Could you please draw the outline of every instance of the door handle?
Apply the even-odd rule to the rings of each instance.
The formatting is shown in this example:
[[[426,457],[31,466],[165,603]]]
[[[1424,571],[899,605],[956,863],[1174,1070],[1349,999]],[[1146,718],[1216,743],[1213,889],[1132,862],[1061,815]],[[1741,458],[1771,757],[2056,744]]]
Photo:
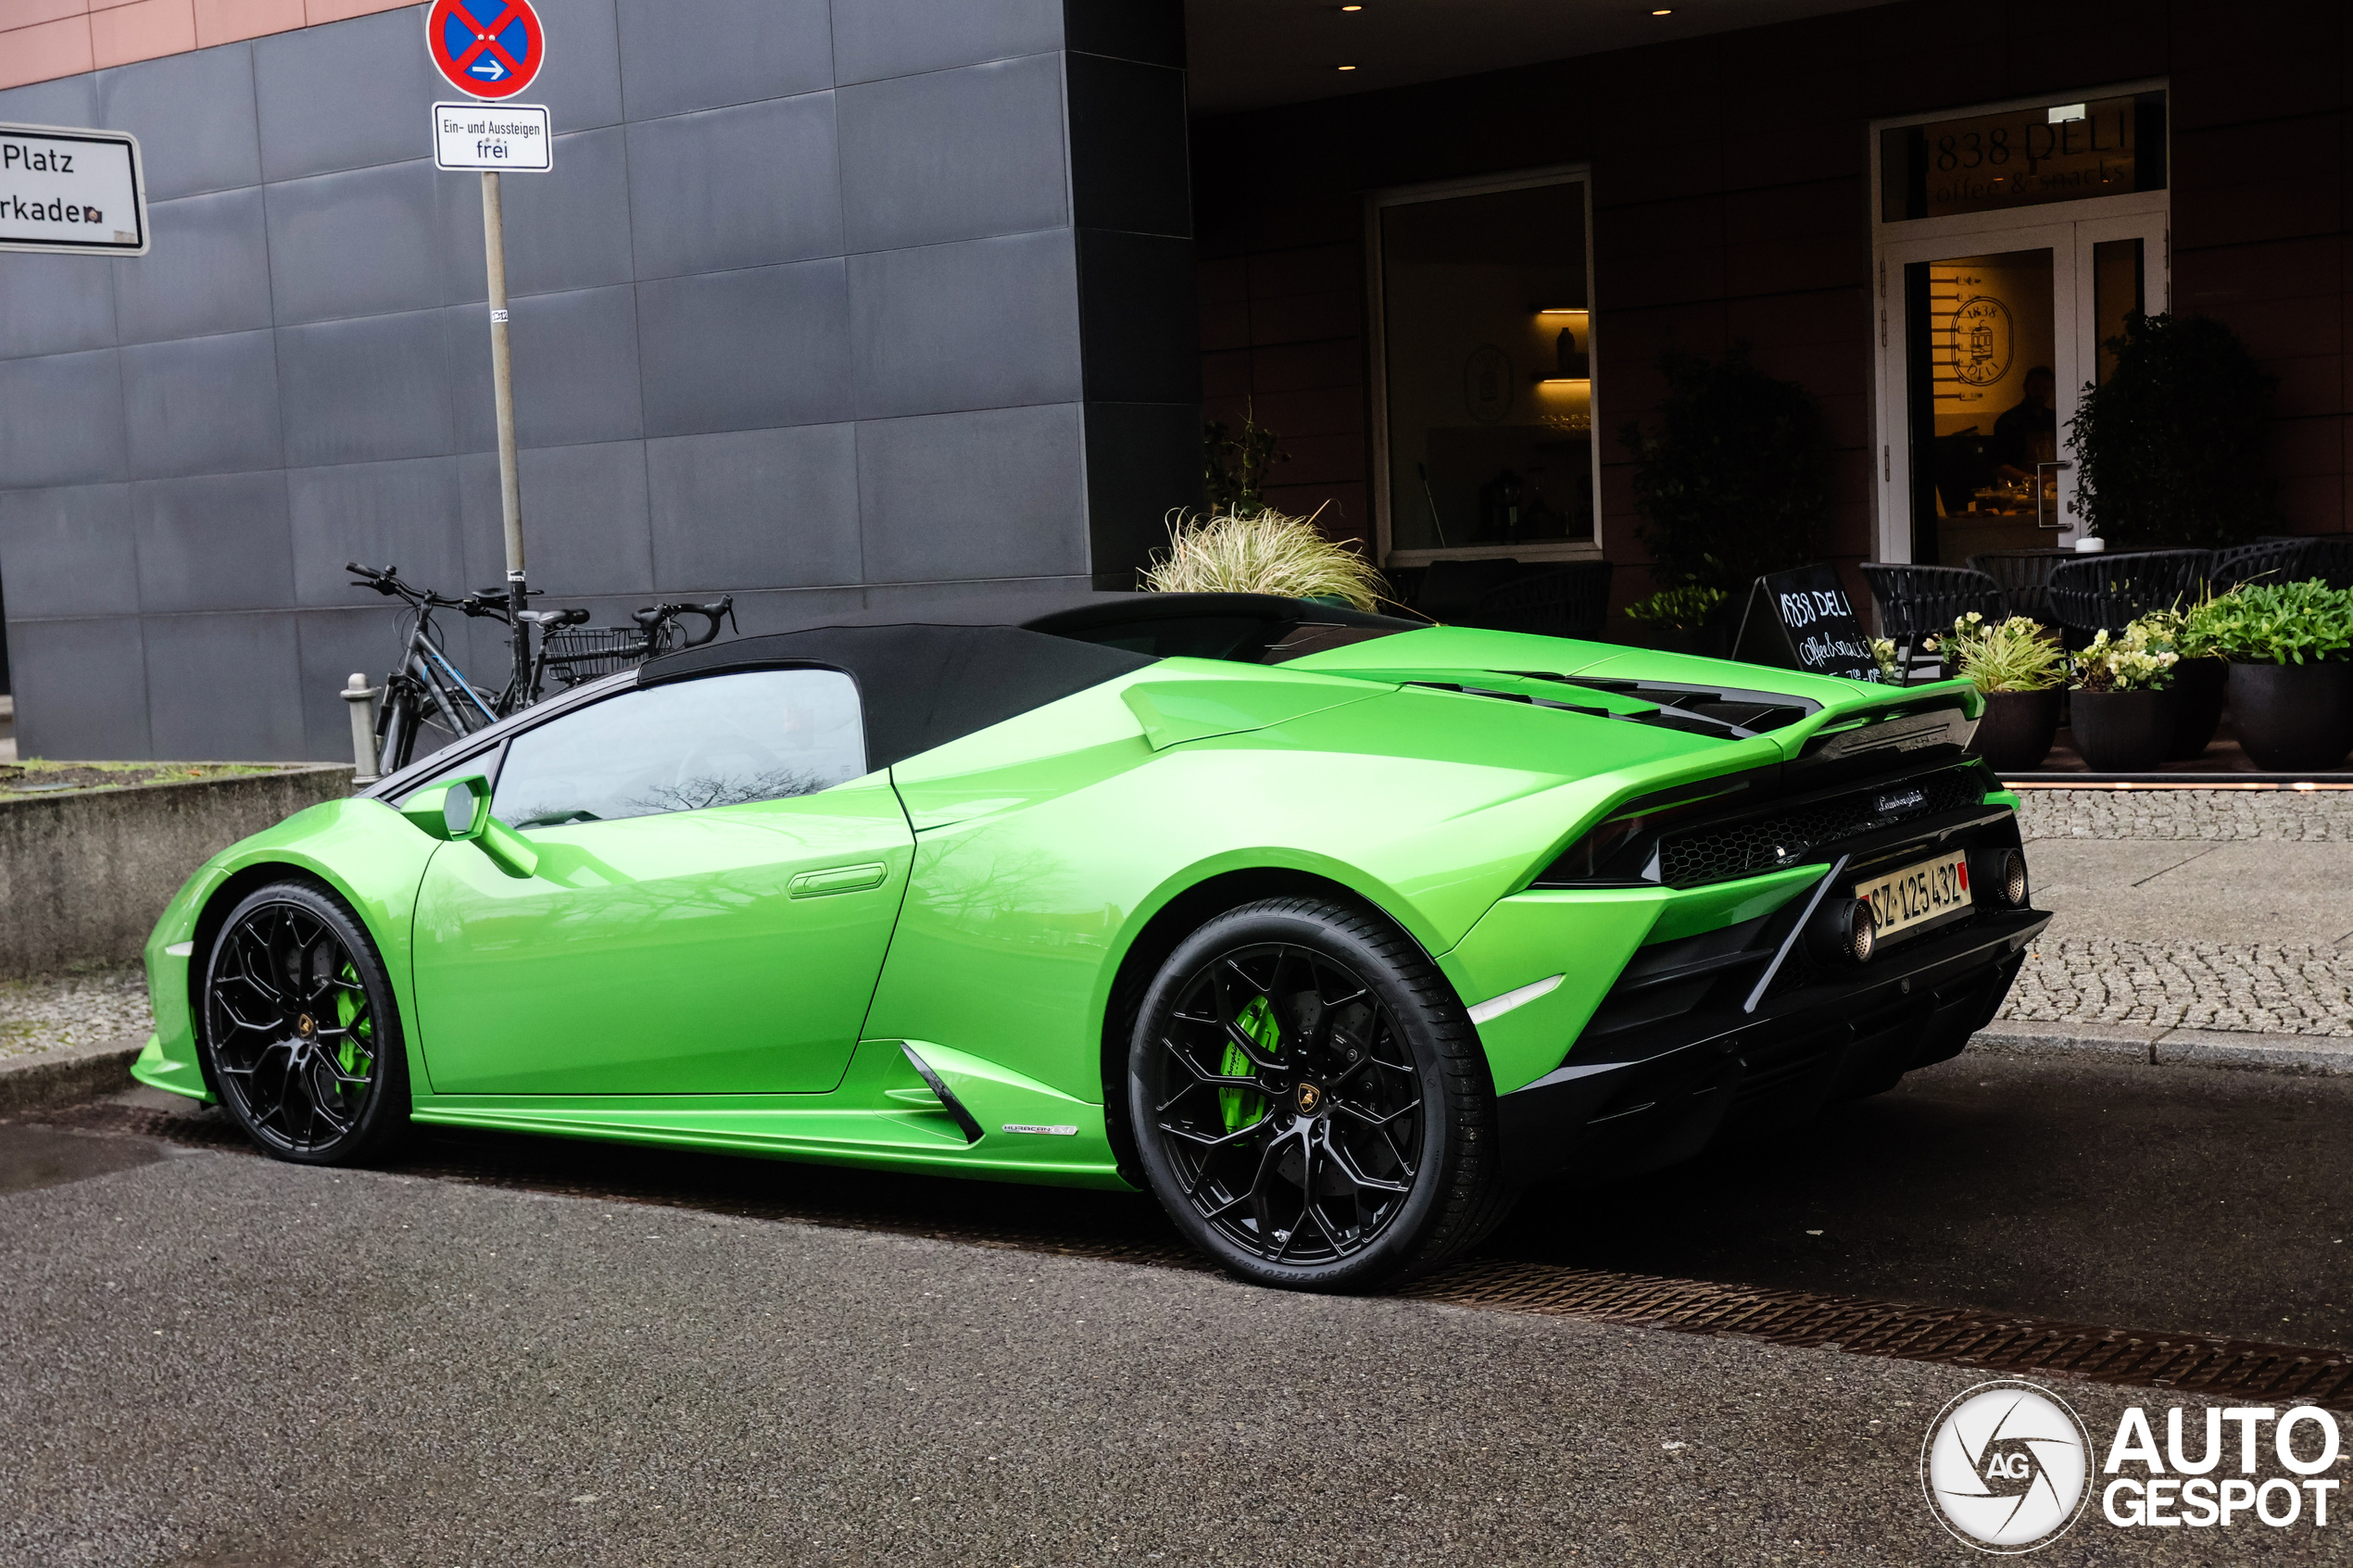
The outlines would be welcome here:
[[[2064,530],[2067,526],[2062,519],[2045,523],[2045,493],[2044,477],[2046,470],[2055,473],[2071,469],[2071,464],[2064,460],[2036,463],[2034,482],[2036,525],[2039,529]],[[2055,506],[2053,515],[2057,519],[2057,511]]]
[[[887,879],[887,867],[881,863],[868,863],[800,872],[791,878],[787,885],[788,897],[799,898],[865,890],[880,885]]]

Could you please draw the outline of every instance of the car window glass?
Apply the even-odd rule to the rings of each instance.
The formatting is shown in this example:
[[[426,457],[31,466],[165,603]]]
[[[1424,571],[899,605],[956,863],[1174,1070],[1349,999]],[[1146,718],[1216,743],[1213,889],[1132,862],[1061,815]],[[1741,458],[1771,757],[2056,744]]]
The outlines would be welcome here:
[[[524,828],[636,817],[812,794],[866,772],[859,698],[854,682],[839,671],[800,669],[736,672],[635,690],[586,707],[513,737],[494,796],[493,812],[512,827]]]
[[[487,777],[495,777],[497,768],[499,747],[495,745],[486,749],[471,752],[459,760],[438,769],[427,776],[408,786],[389,802],[396,809],[404,809],[412,798],[427,790],[460,778],[478,774]]]

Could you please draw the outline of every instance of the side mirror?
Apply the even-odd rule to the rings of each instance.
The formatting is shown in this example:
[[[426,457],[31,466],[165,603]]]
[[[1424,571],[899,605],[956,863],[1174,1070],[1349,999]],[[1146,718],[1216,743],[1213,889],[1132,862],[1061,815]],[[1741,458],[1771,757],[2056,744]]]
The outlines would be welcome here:
[[[402,815],[429,835],[447,842],[472,842],[505,874],[520,879],[535,874],[538,855],[527,841],[491,814],[491,787],[484,775],[469,775],[444,785],[432,786],[414,795],[400,808]]]
[[[490,787],[485,777],[472,774],[445,785],[432,786],[413,796],[400,808],[402,815],[430,836],[446,841],[465,841],[480,837],[490,816]]]

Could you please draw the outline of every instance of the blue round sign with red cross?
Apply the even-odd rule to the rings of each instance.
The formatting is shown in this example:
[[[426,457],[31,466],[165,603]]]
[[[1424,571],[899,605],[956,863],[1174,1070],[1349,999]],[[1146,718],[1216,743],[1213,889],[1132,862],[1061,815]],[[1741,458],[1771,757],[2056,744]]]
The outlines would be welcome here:
[[[542,23],[529,0],[434,0],[427,15],[428,52],[440,73],[459,91],[480,99],[505,100],[523,91],[538,74],[546,55],[546,40]]]

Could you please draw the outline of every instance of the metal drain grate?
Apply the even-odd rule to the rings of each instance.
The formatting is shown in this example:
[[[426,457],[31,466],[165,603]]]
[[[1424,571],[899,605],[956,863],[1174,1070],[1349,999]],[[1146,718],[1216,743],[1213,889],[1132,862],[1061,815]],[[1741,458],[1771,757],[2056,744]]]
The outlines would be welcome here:
[[[1480,1259],[1406,1287],[1404,1296],[1489,1310],[1561,1315],[1689,1333],[1736,1336],[1785,1346],[1816,1348],[2007,1373],[2353,1410],[2353,1354],[2266,1343],[2062,1323],[1998,1313]]]
[[[1629,1274],[1497,1259],[1478,1259],[1412,1284],[1400,1296],[1482,1310],[1549,1315],[2028,1375],[2353,1411],[2353,1354],[2189,1334],[2134,1330],[1802,1291]],[[402,1160],[400,1173],[511,1189],[872,1231],[1095,1260],[1206,1271],[1208,1263],[1167,1231],[1158,1213],[1132,1202],[1107,1223],[1023,1225],[959,1215],[937,1219],[799,1192],[781,1194],[753,1174],[736,1182],[695,1180],[686,1155],[649,1160],[646,1171],[574,1179],[549,1174],[547,1142],[519,1137],[473,1146],[436,1141],[425,1148],[457,1158]],[[146,1136],[181,1145],[249,1152],[251,1147],[223,1117],[159,1112],[100,1101],[29,1118],[54,1126]],[[691,1170],[758,1173],[764,1162],[714,1157]]]

